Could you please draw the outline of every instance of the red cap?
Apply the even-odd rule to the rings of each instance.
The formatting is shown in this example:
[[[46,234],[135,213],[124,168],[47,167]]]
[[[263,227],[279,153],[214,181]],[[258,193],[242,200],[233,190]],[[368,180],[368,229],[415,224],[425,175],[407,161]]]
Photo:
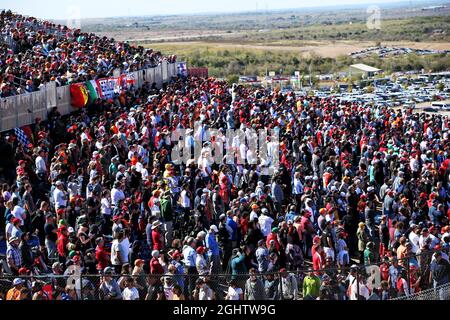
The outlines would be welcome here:
[[[13,224],[19,223],[22,221],[20,219],[16,218],[15,217],[12,221]]]
[[[203,254],[205,252],[205,248],[202,246],[201,246],[197,248],[196,251],[198,254]]]
[[[27,268],[23,267],[19,269],[18,272],[20,274],[27,274],[28,272]]]

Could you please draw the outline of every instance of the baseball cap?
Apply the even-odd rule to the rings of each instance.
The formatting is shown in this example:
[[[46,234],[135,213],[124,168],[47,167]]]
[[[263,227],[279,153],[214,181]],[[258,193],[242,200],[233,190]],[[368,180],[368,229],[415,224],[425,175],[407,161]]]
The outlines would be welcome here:
[[[114,273],[114,269],[111,267],[106,267],[104,270],[104,274],[112,274]]]
[[[211,225],[210,228],[210,230],[215,231],[213,232],[218,233],[218,229],[217,226],[213,225]]]
[[[141,264],[142,263],[143,264],[146,262],[144,260],[140,259],[136,259],[134,264],[136,265],[134,266]]]
[[[175,259],[181,256],[181,253],[177,250],[175,250],[171,255],[172,258]]]
[[[196,251],[197,253],[201,254],[205,252],[205,248],[202,246],[201,246],[197,248]]]
[[[160,254],[158,250],[153,250],[151,254],[153,258],[154,257],[158,257]]]

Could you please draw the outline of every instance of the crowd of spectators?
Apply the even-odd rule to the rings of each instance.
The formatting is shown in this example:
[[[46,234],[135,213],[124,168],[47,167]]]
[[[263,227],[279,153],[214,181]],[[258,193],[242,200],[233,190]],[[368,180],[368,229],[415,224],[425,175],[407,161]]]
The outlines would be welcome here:
[[[92,33],[83,32],[79,29],[74,30],[62,25],[25,16],[7,11],[1,11],[0,19],[0,97],[6,97],[36,91],[49,82],[54,81],[59,86],[113,76],[114,70],[119,70],[123,73],[126,73],[156,66],[165,60],[172,62],[176,62],[176,56],[164,56],[159,52],[122,42],[118,42],[111,38],[97,36]]]
[[[3,162],[0,198],[0,223],[7,246],[5,275],[9,275],[14,288],[2,291],[6,299],[49,299],[49,293],[43,289],[50,281],[52,299],[146,299],[150,300],[269,299],[389,299],[448,284],[450,165],[448,117],[344,102],[331,98],[302,97],[276,90],[247,88],[211,78],[178,78],[160,91],[146,86],[63,118],[55,109],[47,120],[28,127],[31,145],[21,146],[13,134],[4,135],[0,147],[4,159],[13,159],[13,163]],[[279,142],[267,139],[267,149],[279,152],[279,166],[267,162],[222,164],[212,161],[213,151],[227,129],[255,130],[272,129],[279,133]],[[172,133],[186,128],[183,144],[189,151],[198,142],[202,148],[199,157],[180,164],[172,158],[175,145]],[[233,150],[244,159],[249,158],[253,148],[234,142],[223,144],[224,152]],[[70,286],[66,278],[75,270],[85,275],[78,289]],[[382,282],[373,286],[373,275],[365,267],[377,264]],[[205,143],[202,138],[209,129],[218,129],[217,135]],[[267,174],[267,167],[274,170],[272,175]],[[40,282],[38,274],[48,280]]]

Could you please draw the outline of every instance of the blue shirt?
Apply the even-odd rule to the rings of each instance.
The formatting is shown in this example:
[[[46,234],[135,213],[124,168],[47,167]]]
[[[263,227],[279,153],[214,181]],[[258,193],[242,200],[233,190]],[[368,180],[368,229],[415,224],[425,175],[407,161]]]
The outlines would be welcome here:
[[[438,210],[437,209],[435,206],[431,206],[429,209],[429,213],[428,214],[431,221],[434,225],[439,225],[439,219],[442,214],[442,212]]]
[[[227,220],[227,224],[233,231],[231,239],[233,241],[235,241],[237,236],[237,224],[232,218],[228,217]]]
[[[293,223],[296,216],[297,216],[294,212],[290,211],[287,215],[286,213],[285,220],[287,223],[290,219]]]
[[[183,290],[184,286],[184,268],[183,264],[175,260],[172,260],[171,263],[173,265],[176,267],[176,276],[174,277],[178,284]]]
[[[206,238],[206,246],[209,250],[209,254],[212,256],[216,255],[216,256],[220,255],[220,251],[219,248],[215,235],[209,233]]]

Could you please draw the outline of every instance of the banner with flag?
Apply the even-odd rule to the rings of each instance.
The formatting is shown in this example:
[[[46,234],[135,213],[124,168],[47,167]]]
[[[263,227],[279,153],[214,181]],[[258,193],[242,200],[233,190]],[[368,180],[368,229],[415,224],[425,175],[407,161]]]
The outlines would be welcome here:
[[[72,102],[72,106],[76,108],[80,108],[84,107],[88,103],[89,97],[88,91],[84,83],[78,83],[76,84],[72,84],[70,87],[70,91]]]
[[[18,141],[22,144],[25,150],[27,150],[30,143],[30,142],[25,132],[20,128],[14,128],[14,132],[16,136]]]
[[[89,97],[90,101],[94,101],[99,98],[100,98],[99,91],[99,89],[96,81],[95,80],[91,80],[86,82],[86,86],[88,90],[89,93]]]
[[[115,94],[116,93],[120,93],[121,91],[121,80],[120,82],[121,77],[117,78],[109,78],[99,79],[96,81],[98,88],[98,92],[100,93],[100,97],[103,99],[109,99],[114,98]]]
[[[136,85],[136,79],[134,73],[129,73],[123,77],[121,82],[123,86],[124,87],[128,89],[132,88],[131,87]]]
[[[116,94],[120,94],[123,90],[127,90],[136,85],[137,81],[136,76],[133,72],[128,74],[123,74],[118,77],[111,77],[88,81],[84,83],[76,84],[71,85],[70,90],[72,98],[72,105],[79,108],[83,107],[97,99],[110,99],[114,98]]]

